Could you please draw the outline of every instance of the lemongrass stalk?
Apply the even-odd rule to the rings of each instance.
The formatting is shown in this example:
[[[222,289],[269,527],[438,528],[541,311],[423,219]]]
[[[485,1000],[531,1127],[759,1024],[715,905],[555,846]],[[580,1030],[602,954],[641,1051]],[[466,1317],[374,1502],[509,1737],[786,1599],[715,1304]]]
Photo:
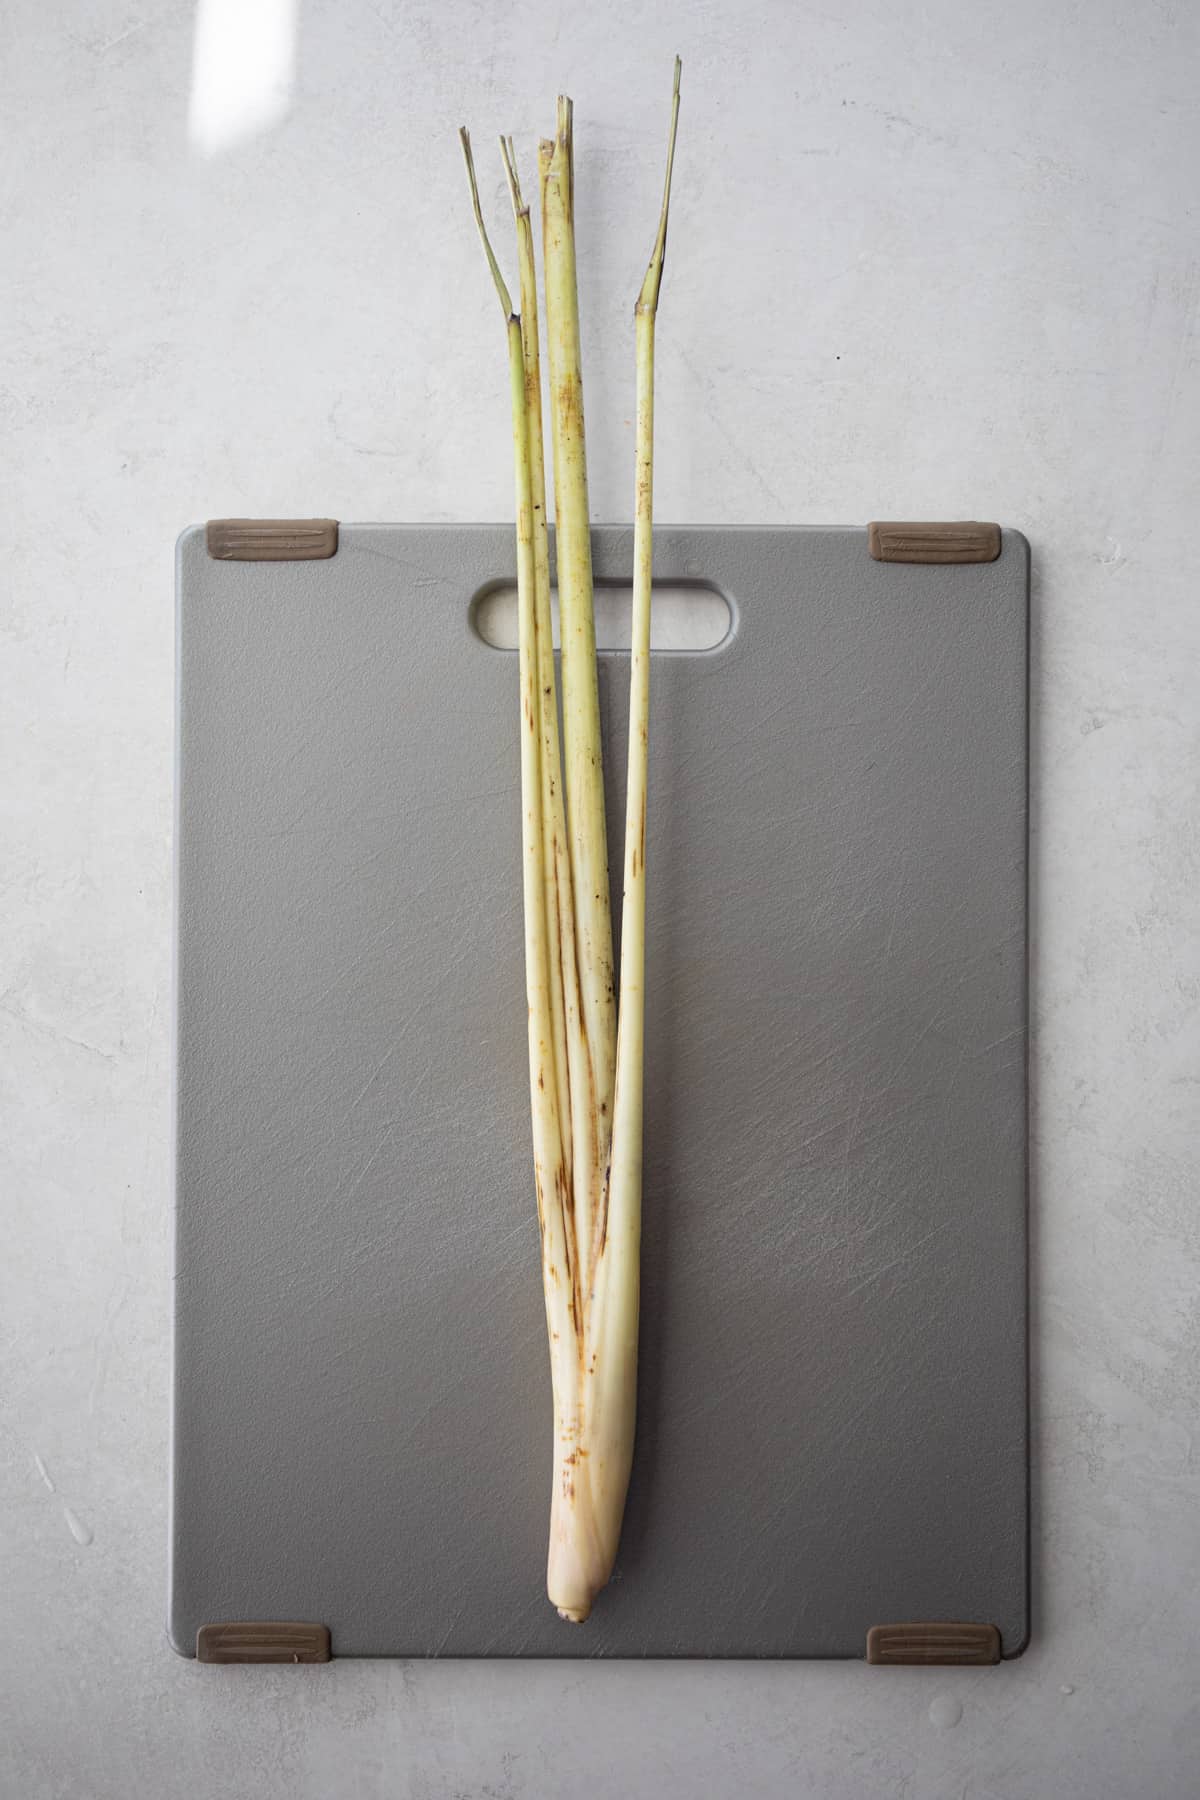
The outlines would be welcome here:
[[[640,1228],[644,1063],[644,1000],[650,643],[652,586],[654,367],[656,315],[664,265],[669,206],[678,119],[681,63],[676,57],[664,190],[655,244],[635,308],[636,388],[635,458],[636,468],[630,688],[618,1034],[607,1226],[609,1238],[620,1242],[619,1266],[637,1271]],[[625,1302],[623,1332],[631,1341],[630,1355],[636,1355],[637,1307],[636,1287]],[[607,1321],[615,1328],[615,1309]]]
[[[572,1090],[576,1221],[586,1289],[592,1282],[611,1123],[616,1017],[598,690],[574,230],[572,105],[568,97],[559,96],[556,138],[539,144],[560,625],[565,782],[575,914],[581,1013],[588,1058],[583,1091]]]
[[[645,887],[652,561],[654,347],[656,313],[662,277],[679,104],[680,62],[676,58],[665,183],[655,244],[635,309],[636,367],[636,479],[633,602],[619,1014],[610,1158],[591,1264],[592,1280],[585,1304],[585,1364],[579,1464],[586,1476],[588,1533],[566,1529],[577,1522],[578,1506],[552,1515],[551,1592],[595,1593],[609,1578],[617,1551],[631,1467],[635,1435],[640,1276],[644,1054]],[[583,1607],[567,1616],[587,1616]]]
[[[564,802],[551,611],[538,310],[533,235],[529,208],[523,197],[511,138],[500,140],[513,205],[517,239],[526,405],[529,441],[533,535],[535,622],[538,648],[543,847],[547,919],[551,938],[550,991],[557,1063],[560,1122],[566,1165],[572,1167],[571,1094],[587,1088],[586,1049],[581,1032],[572,886]]]
[[[576,1258],[578,1306],[564,1319],[552,1303],[556,1296],[546,1289],[554,1411],[554,1446],[547,1593],[565,1620],[581,1623],[589,1614],[594,1594],[609,1576],[616,1539],[596,1521],[587,1438],[592,1412],[586,1393],[596,1363],[588,1367],[586,1322],[590,1300],[576,1194],[601,1194],[602,1118],[596,1113],[593,1078],[581,1014],[572,880],[562,784],[551,616],[535,266],[529,210],[522,197],[511,141],[501,140],[517,226],[526,403],[533,511],[535,623],[538,647],[541,724],[544,877],[547,915],[552,941],[558,920],[558,964],[559,1094],[570,1093],[578,1176],[568,1167],[565,1228]],[[551,942],[551,998],[554,1005],[555,945]],[[553,1286],[550,1259],[543,1254],[543,1276]],[[563,1142],[567,1142],[566,1107],[559,1105]]]
[[[563,795],[551,616],[548,535],[546,521],[538,319],[532,226],[521,192],[512,144],[502,141],[517,230],[534,543],[534,585],[541,722],[544,881],[547,915],[552,937],[557,920],[559,958],[551,954],[551,998],[559,1040],[559,1094],[576,1095],[583,1182],[589,1180],[598,1137],[596,1121],[587,1104],[591,1081],[580,1009],[572,880]],[[574,1196],[579,1189],[571,1172],[567,1213],[578,1260],[579,1310],[562,1322],[547,1303],[554,1413],[551,1519],[547,1572],[547,1593],[566,1621],[581,1622],[590,1610],[591,1596],[604,1573],[605,1552],[593,1522],[584,1435],[587,1417],[586,1326],[588,1291]],[[567,1107],[559,1107],[564,1146],[568,1141]],[[561,1574],[565,1546],[568,1575]]]
[[[540,686],[536,616],[531,466],[522,328],[490,244],[482,217],[468,132],[460,131],[478,230],[505,318],[509,357],[515,481],[518,604],[518,668],[521,703],[520,749],[524,926],[530,1082],[535,1174],[547,1323],[552,1344],[573,1345],[581,1333],[582,1299],[569,1200],[569,1172],[563,1151],[550,986],[551,951],[543,870]],[[565,1361],[556,1389],[562,1388],[564,1411],[578,1412],[579,1356]]]
[[[563,1154],[557,1056],[553,1043],[550,966],[555,959],[545,877],[546,840],[542,812],[543,711],[555,710],[547,577],[544,609],[538,606],[529,399],[521,326],[488,239],[480,208],[468,133],[461,132],[478,230],[507,323],[513,427],[517,528],[519,678],[522,706],[521,753],[523,888],[531,1102],[543,1285],[550,1351],[554,1408],[554,1455],[547,1593],[564,1618],[576,1621],[586,1618],[593,1594],[607,1577],[606,1550],[593,1523],[583,1431],[585,1414],[585,1300],[575,1226],[571,1170]],[[565,1579],[557,1580],[555,1543],[566,1540],[570,1565]],[[548,683],[540,653],[539,615],[543,610],[550,653]],[[573,1030],[580,1035],[577,1007]]]
[[[620,1033],[615,1027],[573,236],[573,170],[570,102],[560,99],[557,139],[540,145],[562,629],[567,820],[563,820],[541,455],[541,397],[532,237],[509,143],[504,149],[517,220],[522,289],[521,317],[516,316],[484,229],[466,133],[462,133],[476,218],[507,323],[516,471],[524,887],[531,1093],[543,1272],[554,1394],[555,1452],[546,1589],[564,1619],[584,1621],[615,1563],[632,1458],[636,1410],[644,1028],[645,859],[652,505],[654,318],[661,281],[679,96],[677,61],[665,188],[655,247],[637,305],[637,488],[630,736],[626,829]],[[565,840],[569,865],[557,881]]]

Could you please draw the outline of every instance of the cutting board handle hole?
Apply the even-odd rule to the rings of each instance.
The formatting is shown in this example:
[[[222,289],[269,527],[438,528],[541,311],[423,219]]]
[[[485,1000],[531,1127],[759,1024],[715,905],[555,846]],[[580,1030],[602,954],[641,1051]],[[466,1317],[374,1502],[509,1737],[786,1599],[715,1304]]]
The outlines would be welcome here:
[[[707,653],[720,649],[733,635],[734,609],[726,596],[712,584],[698,581],[655,581],[653,587],[651,618],[651,653]],[[475,635],[489,648],[512,653],[518,646],[518,611],[516,584],[499,580],[484,586],[474,595],[470,607],[470,624]],[[602,652],[629,652],[631,635],[632,589],[629,582],[597,580],[594,587],[597,649]],[[559,648],[558,589],[552,588],[551,597],[554,645]]]

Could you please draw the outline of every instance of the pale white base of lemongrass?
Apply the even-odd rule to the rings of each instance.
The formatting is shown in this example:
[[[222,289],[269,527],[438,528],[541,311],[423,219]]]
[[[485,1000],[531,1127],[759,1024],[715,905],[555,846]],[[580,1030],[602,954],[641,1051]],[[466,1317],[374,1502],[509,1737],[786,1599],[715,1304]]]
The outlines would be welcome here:
[[[622,950],[622,1014],[619,1028],[611,1160],[603,1193],[598,1242],[593,1256],[591,1286],[581,1305],[582,1331],[575,1330],[575,1314],[558,1304],[558,1282],[546,1281],[555,1410],[554,1464],[547,1583],[548,1596],[564,1619],[578,1623],[587,1619],[595,1598],[611,1577],[618,1549],[635,1442],[640,1289],[643,1071],[644,849],[639,849],[632,911],[627,887],[625,910],[631,936],[629,965]]]
[[[603,1256],[610,1264],[599,1272],[602,1286],[593,1295],[582,1350],[582,1380],[566,1364],[576,1346],[565,1346],[555,1385],[555,1457],[547,1570],[547,1594],[562,1618],[580,1624],[589,1616],[595,1598],[611,1577],[618,1549],[632,1461],[636,1419],[638,1276],[637,1245],[608,1239]]]

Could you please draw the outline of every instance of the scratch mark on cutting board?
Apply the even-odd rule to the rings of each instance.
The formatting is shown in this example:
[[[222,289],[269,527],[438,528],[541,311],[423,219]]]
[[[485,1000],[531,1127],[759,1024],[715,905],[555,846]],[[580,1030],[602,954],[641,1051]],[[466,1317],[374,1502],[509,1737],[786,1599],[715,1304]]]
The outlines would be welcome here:
[[[977,1049],[973,1054],[976,1059],[1005,1044],[1019,1038],[1022,1034],[1020,1027],[1008,1030]]]
[[[378,653],[373,649],[368,654],[339,675],[327,686],[319,691],[308,703],[308,717],[312,717],[318,707],[347,685],[352,682],[370,665],[378,661]]]
[[[350,1188],[336,1197],[341,1202],[347,1202],[353,1198],[362,1186],[368,1174],[386,1148],[392,1144],[398,1122],[393,1122],[384,1131],[375,1147],[363,1165]]]
[[[453,1631],[461,1619],[466,1609],[466,1602],[464,1602],[455,1613],[440,1640],[432,1653],[434,1657],[439,1656],[452,1635]]]
[[[844,1195],[850,1183],[850,1165],[852,1153],[857,1137],[867,1086],[867,1080],[865,1074],[860,1081],[853,1111],[847,1129],[842,1161],[840,1193]]]
[[[349,1118],[359,1106],[369,1090],[393,1056],[399,1044],[399,1040],[395,1040],[389,1047],[376,1064],[352,1101],[343,1117],[345,1119]]]
[[[918,1251],[948,1227],[943,1222],[907,1244],[896,1256],[874,1268],[846,1290],[842,1299],[847,1300],[881,1279],[899,1267],[912,1261]]]
[[[906,847],[902,853],[898,877],[893,898],[893,903],[887,938],[884,948],[883,961],[885,967],[890,963],[895,935],[899,916],[901,899],[907,890],[910,853]]]

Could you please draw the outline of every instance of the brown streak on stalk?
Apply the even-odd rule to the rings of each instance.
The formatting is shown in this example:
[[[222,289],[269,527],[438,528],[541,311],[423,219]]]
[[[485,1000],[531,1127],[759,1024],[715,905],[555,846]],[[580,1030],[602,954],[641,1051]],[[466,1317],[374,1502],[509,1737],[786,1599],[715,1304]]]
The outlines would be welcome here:
[[[568,1282],[570,1290],[570,1303],[577,1344],[582,1340],[582,1298],[580,1290],[577,1248],[575,1241],[575,1214],[573,1186],[566,1181],[565,1171],[561,1163],[555,1171],[555,1190],[560,1206],[564,1224],[563,1240]]]
[[[584,1053],[583,1059],[588,1089],[588,1114],[595,1123],[598,1113],[601,1118],[607,1114],[607,1102],[597,1103],[596,1080],[591,1045],[587,1035],[586,1024],[581,1003],[579,1010],[579,1024]],[[593,1135],[599,1148],[599,1131]],[[589,1170],[589,1186],[591,1176],[594,1171]]]
[[[558,866],[559,854],[559,844],[556,832],[551,834],[551,862],[554,896],[554,937],[557,950],[560,990],[563,996],[564,1020],[567,1013],[567,989],[565,979],[564,948],[564,933],[562,927],[562,898]],[[568,1116],[570,1112],[570,1098],[569,1085],[570,1077],[568,1060],[568,1093],[559,1097],[560,1108],[565,1106]],[[579,1011],[578,998],[578,970],[576,967],[576,1010]],[[571,948],[573,953],[575,948],[573,938]],[[551,778],[551,789],[553,793],[553,778]],[[548,695],[552,690],[546,689]]]
[[[569,1186],[566,1182],[563,1168],[561,1163],[555,1172],[555,1195],[562,1211],[565,1225],[569,1219],[573,1226],[574,1217],[574,1208],[573,1195]],[[564,1232],[564,1240],[568,1254],[568,1262],[570,1259],[570,1234]]]
[[[555,400],[560,412],[564,431],[581,432],[583,428],[581,387],[578,379],[568,376],[557,382],[555,390]]]
[[[603,1255],[606,1244],[611,1180],[611,1155],[606,1163],[602,1190],[600,1216],[598,1227],[598,1240],[595,1256],[595,1263],[598,1264]]]
[[[584,1300],[581,1284],[581,1274],[577,1254],[570,1271],[571,1285],[571,1309],[575,1332],[577,1352],[577,1359],[582,1363],[583,1356],[584,1320]]]

